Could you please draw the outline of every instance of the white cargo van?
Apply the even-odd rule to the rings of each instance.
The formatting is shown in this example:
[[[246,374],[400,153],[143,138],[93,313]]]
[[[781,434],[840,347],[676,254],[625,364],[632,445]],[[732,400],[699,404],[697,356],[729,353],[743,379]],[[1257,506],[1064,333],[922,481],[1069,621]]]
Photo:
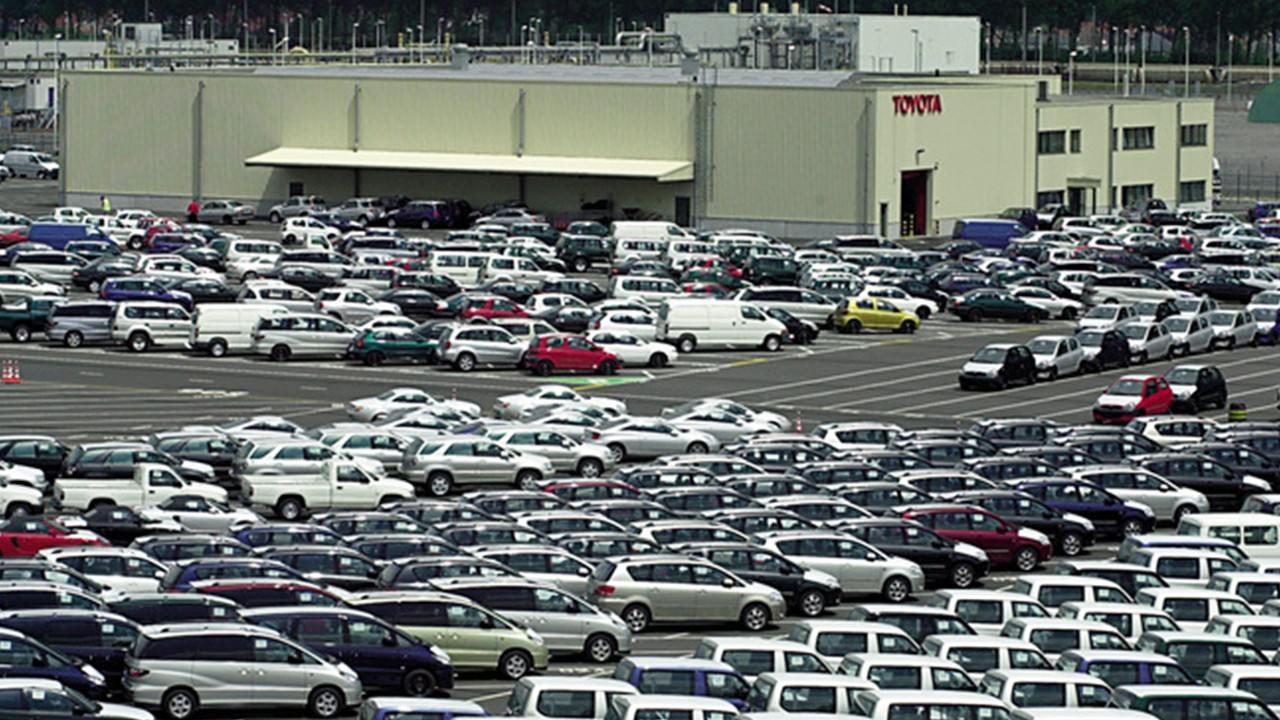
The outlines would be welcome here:
[[[667,240],[676,239],[697,239],[694,234],[672,223],[664,221],[616,221],[611,224],[611,236],[618,240],[629,239]]]
[[[430,252],[428,262],[428,272],[448,277],[458,284],[467,287],[473,287],[481,283],[482,274],[488,264],[490,254],[482,252],[445,250],[437,249]]]
[[[207,351],[211,357],[223,357],[229,352],[247,352],[251,349],[253,328],[261,318],[270,315],[288,313],[289,309],[283,305],[246,303],[217,303],[198,305],[194,312],[189,345],[194,349]]]
[[[664,239],[618,239],[613,249],[612,261],[616,264],[636,260],[648,260],[661,261],[671,241]]]
[[[699,349],[762,348],[769,351],[778,351],[786,331],[782,323],[767,316],[763,311],[751,304],[734,300],[672,299],[663,302],[659,307],[656,340],[676,345],[682,354]]]
[[[1280,516],[1260,513],[1204,513],[1184,516],[1178,521],[1177,535],[1218,538],[1234,542],[1253,559],[1280,557]]]

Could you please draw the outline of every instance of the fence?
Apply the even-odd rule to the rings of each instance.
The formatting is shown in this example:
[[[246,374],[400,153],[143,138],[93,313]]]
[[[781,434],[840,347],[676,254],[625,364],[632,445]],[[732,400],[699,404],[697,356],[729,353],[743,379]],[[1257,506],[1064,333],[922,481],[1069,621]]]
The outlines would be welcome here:
[[[1256,169],[1247,167],[1239,171],[1222,173],[1222,197],[1224,201],[1239,202],[1249,202],[1261,200],[1273,200],[1280,199],[1280,166],[1270,170],[1264,162]]]

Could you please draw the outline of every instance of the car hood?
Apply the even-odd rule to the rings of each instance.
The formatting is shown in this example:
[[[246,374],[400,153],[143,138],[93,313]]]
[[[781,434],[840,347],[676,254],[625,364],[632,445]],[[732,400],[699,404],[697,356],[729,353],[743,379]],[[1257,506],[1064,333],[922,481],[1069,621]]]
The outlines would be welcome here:
[[[1078,323],[1078,330],[1085,329],[1103,329],[1112,327],[1115,323],[1113,319],[1091,318],[1082,318]]]
[[[839,581],[835,576],[820,570],[810,569],[806,569],[803,573],[803,578],[807,581],[833,589],[837,589],[841,587]]]
[[[963,364],[962,371],[968,373],[975,373],[992,375],[998,372],[1003,366],[1002,364],[970,361]]]
[[[1141,398],[1137,396],[1127,395],[1117,395],[1108,393],[1104,393],[1096,399],[1095,405],[1109,405],[1125,407],[1130,405],[1135,406],[1140,402]]]
[[[1187,399],[1191,397],[1197,389],[1197,385],[1187,384],[1170,384],[1170,388],[1177,399]]]
[[[968,543],[956,541],[954,547],[956,552],[982,562],[988,562],[989,558],[985,551],[974,545]]]
[[[186,460],[181,460],[181,467],[189,471],[198,473],[207,477],[213,477],[215,474],[214,468],[209,464],[196,461]]]
[[[1071,522],[1076,523],[1086,528],[1091,531],[1095,529],[1095,527],[1091,520],[1083,516],[1073,513],[1065,512],[1061,514],[1063,518]]]
[[[149,712],[145,710],[122,704],[110,703],[100,703],[100,710],[97,714],[93,716],[99,720],[154,720],[154,716]]]

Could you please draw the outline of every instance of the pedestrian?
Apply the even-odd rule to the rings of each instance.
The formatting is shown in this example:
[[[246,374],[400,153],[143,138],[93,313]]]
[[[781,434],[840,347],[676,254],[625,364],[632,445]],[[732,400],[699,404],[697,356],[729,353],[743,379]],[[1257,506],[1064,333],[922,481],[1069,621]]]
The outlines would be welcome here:
[[[187,216],[188,222],[195,223],[198,219],[199,205],[197,200],[194,198],[187,208]]]
[[[111,208],[111,203],[109,199],[104,195],[100,197],[100,201],[102,213],[105,215],[110,215],[112,211]]]

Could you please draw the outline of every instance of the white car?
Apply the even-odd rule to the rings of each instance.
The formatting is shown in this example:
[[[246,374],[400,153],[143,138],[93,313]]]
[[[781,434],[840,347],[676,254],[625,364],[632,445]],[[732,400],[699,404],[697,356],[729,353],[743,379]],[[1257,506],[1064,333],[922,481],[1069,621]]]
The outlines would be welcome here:
[[[359,336],[369,331],[381,329],[391,329],[412,330],[418,326],[417,322],[410,318],[402,316],[381,315],[370,319],[354,327]]]
[[[1174,343],[1175,354],[1185,355],[1209,351],[1214,347],[1215,332],[1206,315],[1194,315],[1185,313],[1167,318],[1162,322],[1168,327]]]
[[[0,302],[8,303],[25,298],[40,296],[65,295],[67,290],[59,284],[42,282],[26,271],[5,268],[0,271]]]
[[[773,426],[766,423],[751,422],[730,413],[709,407],[693,409],[681,415],[664,418],[676,427],[704,432],[713,436],[722,444],[730,444],[752,435],[773,432]]]
[[[1233,350],[1237,345],[1256,344],[1257,324],[1250,316],[1241,311],[1225,310],[1216,310],[1208,315],[1209,323],[1213,328],[1215,336],[1214,345]]]
[[[218,275],[212,269],[200,266],[186,259],[176,255],[150,255],[142,258],[139,262],[137,268],[137,274],[144,274],[168,280],[183,280],[197,277]]]
[[[773,427],[773,432],[790,431],[793,427],[793,421],[778,413],[770,411],[756,410],[729,399],[723,398],[700,398],[676,406],[664,408],[661,413],[662,417],[667,418],[682,414],[692,409],[698,409],[709,407],[725,411],[743,418],[748,421],[764,423]]]
[[[1174,339],[1168,327],[1162,322],[1134,322],[1126,325],[1119,329],[1128,341],[1131,358],[1143,365],[1151,359],[1171,359],[1175,353]]]
[[[115,217],[125,226],[132,229],[137,229],[144,220],[149,221],[153,221],[158,218],[151,210],[129,209],[123,209],[116,212]]]
[[[536,315],[566,306],[585,307],[586,303],[576,296],[565,293],[538,293],[529,297],[523,305],[526,312],[531,315]]]
[[[627,333],[646,341],[652,341],[656,336],[656,316],[649,310],[613,310],[605,313],[593,323],[593,328],[598,331],[616,333]]]
[[[144,552],[131,548],[108,546],[86,546],[49,547],[39,551],[37,557],[70,567],[113,590],[129,593],[153,593],[159,591],[159,582],[169,567]]]
[[[341,233],[338,229],[310,217],[289,217],[281,224],[279,237],[282,243],[289,245],[301,243],[306,245],[312,238],[322,238],[329,242],[333,242],[341,238]]]
[[[1052,317],[1056,317],[1071,321],[1083,312],[1084,304],[1075,300],[1060,297],[1043,288],[1035,287],[1018,287],[1011,290],[1014,296],[1034,306],[1048,311]]]
[[[1085,330],[1096,329],[1103,330],[1120,329],[1125,325],[1137,321],[1137,314],[1131,306],[1111,303],[1096,306],[1089,310],[1079,321],[1077,327],[1077,332]]]
[[[667,366],[674,362],[678,355],[676,348],[670,344],[653,341],[645,341],[628,332],[600,330],[587,335],[588,339],[600,346],[605,350],[615,354],[627,367],[646,366],[657,368]]]
[[[1280,291],[1265,291],[1254,296],[1246,307],[1246,311],[1251,313],[1255,319],[1259,317],[1257,313],[1261,312],[1269,319],[1273,321],[1280,309]],[[0,288],[0,294],[4,289]]]
[[[227,276],[243,282],[249,281],[262,276],[263,274],[276,268],[278,256],[272,255],[245,254],[227,262],[226,269]]]
[[[654,458],[665,455],[686,453],[693,454],[717,452],[721,443],[710,433],[676,427],[662,418],[646,417],[627,417],[614,419],[603,424],[598,428],[599,436],[595,441],[608,446],[615,464],[634,459]]]
[[[139,510],[139,515],[148,520],[169,520],[177,523],[189,532],[200,533],[225,534],[235,527],[263,522],[262,517],[247,508],[233,507],[215,500],[193,495],[177,495],[169,498],[157,506]]]
[[[501,396],[496,399],[493,408],[495,416],[504,419],[519,419],[539,408],[547,406],[567,407],[571,408],[576,405],[592,406],[614,416],[621,416],[627,414],[626,402],[609,398],[584,396],[562,385],[547,384],[537,386],[518,394]]]
[[[349,324],[362,323],[374,317],[387,315],[396,316],[401,315],[402,311],[398,305],[388,302],[375,300],[363,290],[342,288],[325,288],[316,296],[314,308],[315,312],[329,315]]]
[[[432,407],[440,407],[452,409],[463,415],[471,417],[478,417],[482,414],[480,406],[474,403],[462,400],[439,398],[421,389],[409,387],[400,387],[388,390],[380,395],[353,400],[346,405],[346,414],[351,420],[359,422],[378,422],[405,414],[409,411]]]
[[[1034,337],[1027,345],[1036,361],[1037,372],[1052,380],[1060,376],[1078,374],[1084,359],[1084,352],[1076,338],[1072,336],[1052,335]]]

